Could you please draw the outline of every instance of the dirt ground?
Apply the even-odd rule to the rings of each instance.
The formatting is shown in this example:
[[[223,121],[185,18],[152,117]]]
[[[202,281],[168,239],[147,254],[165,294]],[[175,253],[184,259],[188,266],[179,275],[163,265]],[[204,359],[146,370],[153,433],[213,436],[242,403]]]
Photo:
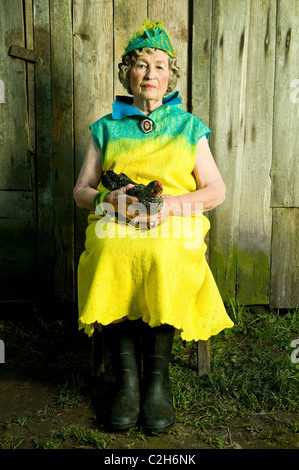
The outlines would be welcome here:
[[[49,448],[70,449],[81,448],[90,449],[99,448],[111,450],[118,449],[166,449],[187,450],[224,448],[229,449],[295,449],[298,443],[286,436],[286,444],[280,439],[278,445],[275,441],[267,442],[263,437],[267,433],[275,434],[275,422],[294,422],[296,416],[286,413],[274,412],[271,421],[260,414],[252,417],[245,422],[241,419],[234,420],[228,425],[210,429],[208,435],[204,436],[190,425],[182,423],[180,418],[170,432],[161,435],[147,436],[137,429],[119,434],[106,432],[103,428],[103,419],[108,400],[111,395],[113,382],[109,372],[97,382],[91,376],[90,364],[91,352],[91,342],[82,332],[78,333],[74,327],[66,330],[43,325],[41,335],[31,334],[28,330],[24,332],[19,324],[7,322],[6,327],[14,331],[18,342],[5,344],[5,364],[0,364],[0,449],[32,449]],[[83,430],[89,431],[88,437],[82,434]]]

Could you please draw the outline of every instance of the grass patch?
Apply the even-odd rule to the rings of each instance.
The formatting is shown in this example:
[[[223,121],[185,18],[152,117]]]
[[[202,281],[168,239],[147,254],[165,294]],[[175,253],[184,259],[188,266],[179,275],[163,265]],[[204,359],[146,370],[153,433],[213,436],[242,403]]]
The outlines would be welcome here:
[[[23,441],[23,439],[15,436],[11,433],[7,433],[4,438],[0,440],[0,449],[16,449],[20,447]]]
[[[84,396],[82,392],[85,385],[84,379],[78,375],[76,376],[72,375],[70,379],[66,381],[64,385],[59,386],[59,394],[57,397],[57,404],[62,407],[67,406],[77,406],[81,402],[87,400],[86,396]]]
[[[291,341],[298,337],[299,325],[299,311],[295,310],[281,316],[273,311],[254,314],[250,311],[233,303],[229,313],[235,324],[234,328],[225,331],[211,339],[211,373],[204,377],[198,377],[195,369],[196,357],[196,343],[188,345],[190,357],[187,363],[183,364],[179,353],[180,346],[176,344],[175,357],[170,368],[175,404],[176,408],[180,411],[180,418],[183,422],[187,422],[197,429],[227,424],[232,418],[248,417],[255,413],[268,413],[276,410],[298,412],[298,388],[299,374],[298,365],[291,361]],[[181,343],[177,337],[176,342]]]
[[[108,444],[112,442],[115,438],[115,436],[99,431],[95,429],[88,429],[82,428],[76,425],[68,425],[57,431],[54,431],[50,439],[44,442],[38,440],[34,440],[35,448],[42,449],[57,449],[61,448],[68,442],[71,448],[90,448],[103,449],[107,448]]]

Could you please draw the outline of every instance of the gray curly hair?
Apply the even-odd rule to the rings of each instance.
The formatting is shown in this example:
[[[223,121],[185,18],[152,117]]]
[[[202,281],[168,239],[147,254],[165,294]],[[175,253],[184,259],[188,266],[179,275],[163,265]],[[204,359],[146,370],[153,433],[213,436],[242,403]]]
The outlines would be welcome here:
[[[149,53],[154,54],[157,49],[155,48],[144,48],[140,49],[137,49],[122,57],[122,62],[118,64],[119,71],[118,76],[121,83],[129,94],[133,95],[132,91],[130,87],[130,72],[139,57],[145,52]],[[168,56],[169,72],[169,79],[168,86],[166,91],[166,95],[172,92],[176,88],[177,81],[180,76],[180,69],[176,63],[176,58]]]

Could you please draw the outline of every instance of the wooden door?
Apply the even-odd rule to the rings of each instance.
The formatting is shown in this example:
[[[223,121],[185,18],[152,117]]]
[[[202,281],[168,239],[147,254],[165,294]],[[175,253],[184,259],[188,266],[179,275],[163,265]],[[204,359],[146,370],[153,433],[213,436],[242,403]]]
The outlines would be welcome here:
[[[35,301],[45,310],[54,303],[74,302],[75,293],[74,246],[74,203],[72,193],[74,184],[73,167],[73,105],[72,86],[73,82],[72,43],[72,1],[68,0],[62,3],[57,0],[0,0],[1,15],[0,22],[0,94],[1,98],[0,137],[0,162],[1,166],[0,183],[0,269],[0,301]]]
[[[32,9],[23,10],[23,0],[14,0],[8,1],[0,0],[0,81],[1,85],[0,100],[0,301],[33,300],[35,296],[35,248],[36,244],[35,191],[35,151],[34,122],[33,63],[19,58],[14,58],[9,55],[11,46],[15,46],[12,51],[25,52],[25,48],[32,48],[32,29],[30,29],[30,15],[32,18]]]

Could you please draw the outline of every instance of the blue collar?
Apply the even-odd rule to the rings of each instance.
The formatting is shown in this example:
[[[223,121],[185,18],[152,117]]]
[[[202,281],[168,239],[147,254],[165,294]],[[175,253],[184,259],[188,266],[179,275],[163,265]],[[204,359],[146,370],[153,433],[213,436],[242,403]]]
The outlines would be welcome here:
[[[112,119],[120,119],[124,118],[128,116],[132,116],[136,115],[147,116],[132,105],[133,103],[133,98],[126,96],[116,96],[116,100],[113,104],[113,108]],[[163,105],[159,109],[167,105],[177,105],[183,103],[180,97],[178,91],[172,93],[163,99]]]

